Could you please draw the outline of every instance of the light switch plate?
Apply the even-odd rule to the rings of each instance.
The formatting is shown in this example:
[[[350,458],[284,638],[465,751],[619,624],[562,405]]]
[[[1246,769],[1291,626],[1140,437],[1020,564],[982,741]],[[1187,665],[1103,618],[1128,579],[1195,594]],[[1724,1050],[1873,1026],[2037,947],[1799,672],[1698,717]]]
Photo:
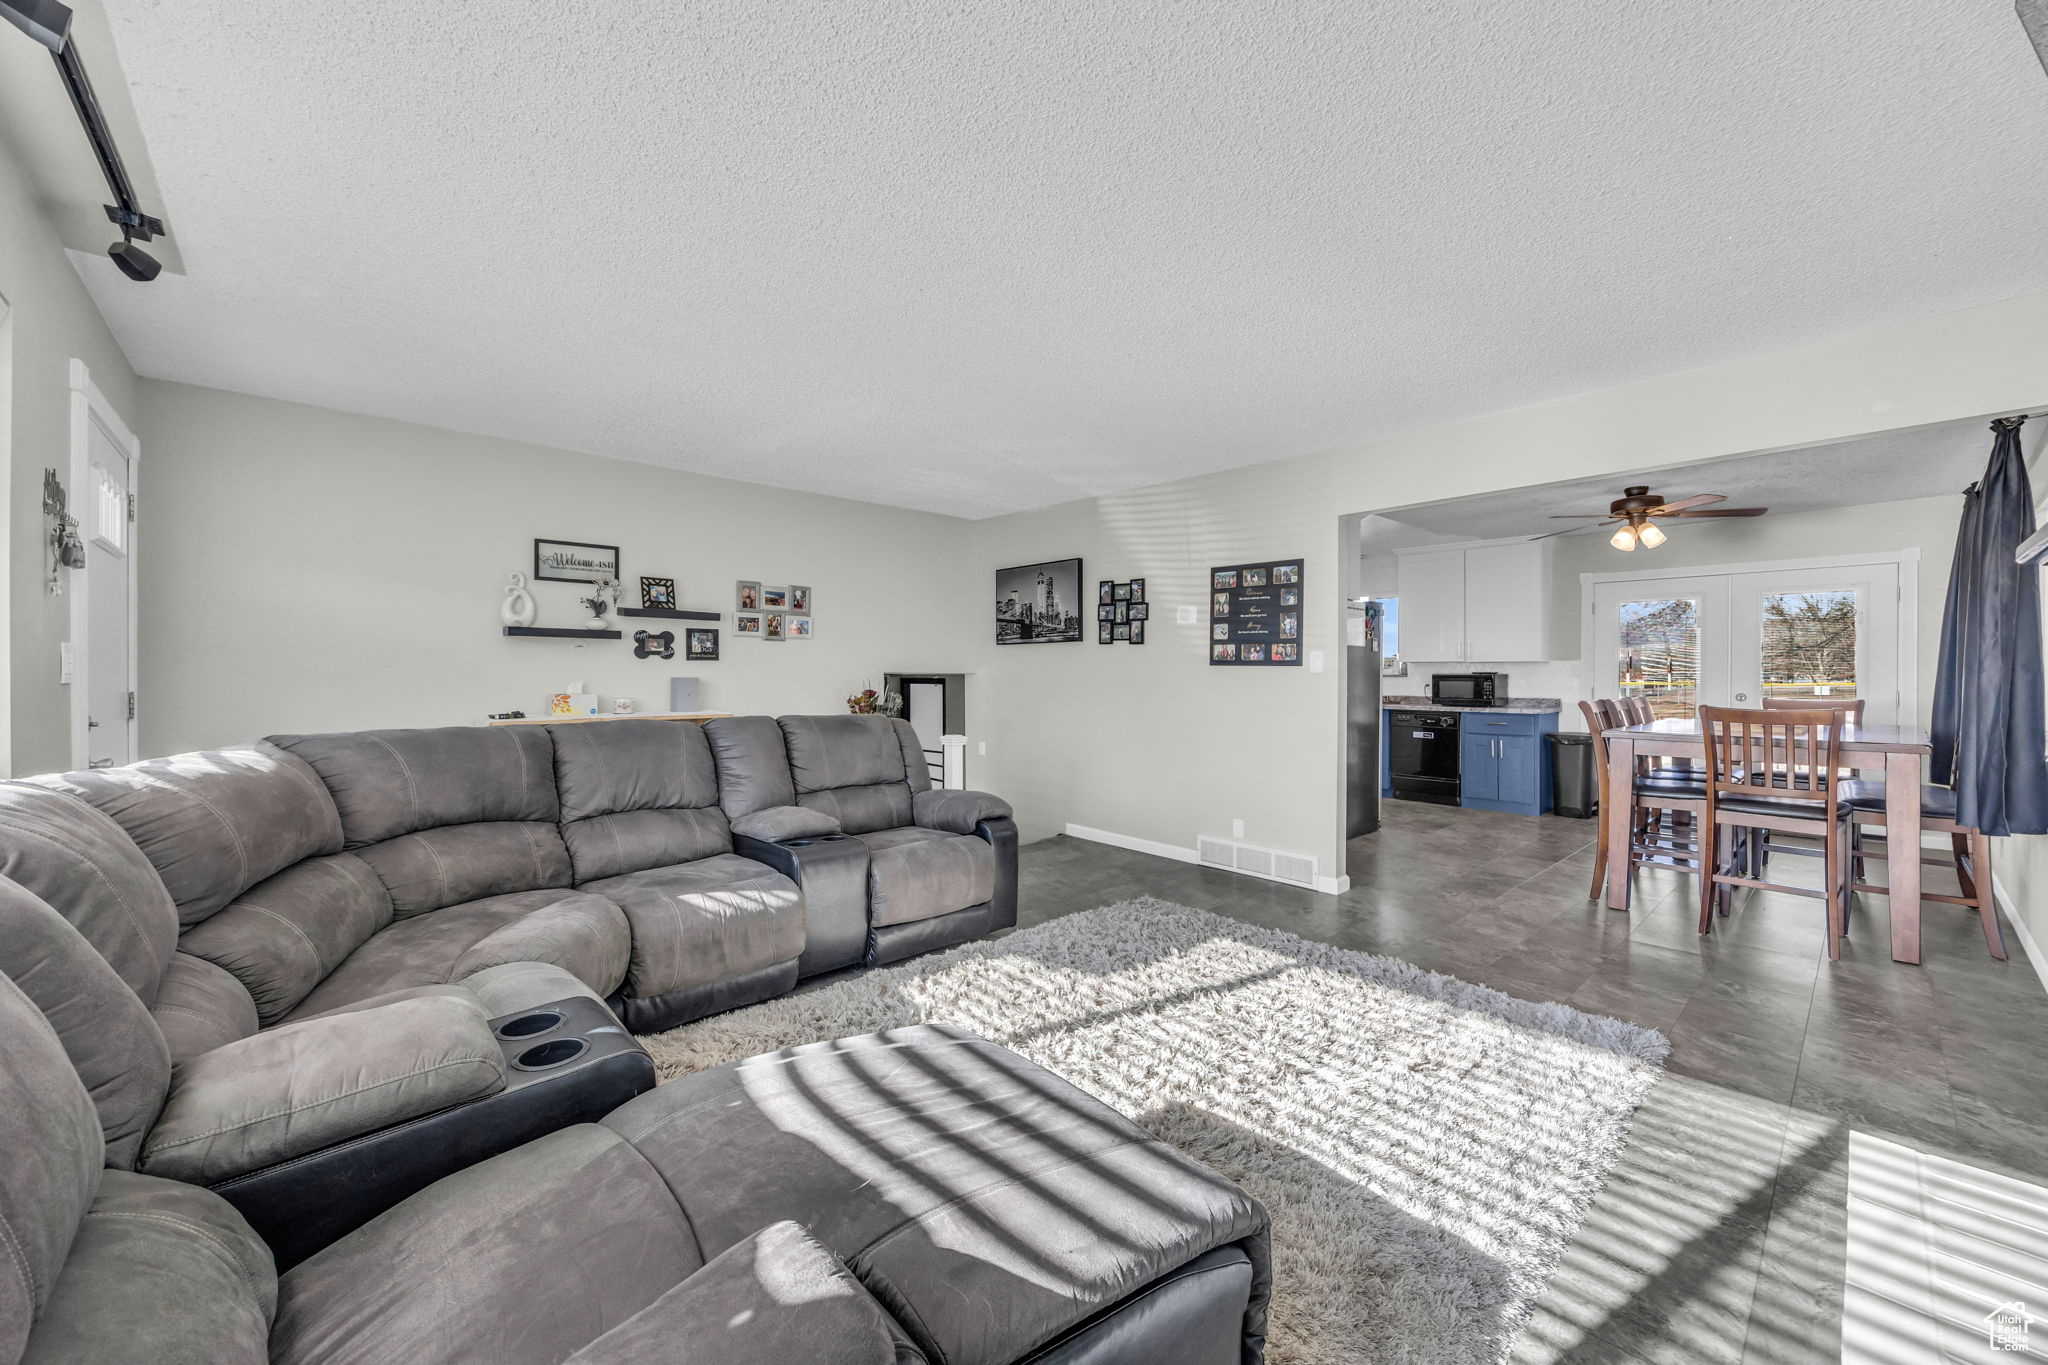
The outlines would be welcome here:
[[[1176,620],[1179,625],[1192,625],[1197,623],[1197,610],[1194,606],[1185,605],[1176,607]]]
[[[73,680],[75,665],[75,654],[73,645],[70,641],[60,642],[60,675],[58,681],[62,684],[70,684]]]
[[[1313,650],[1308,653],[1308,668],[1311,673],[1322,673],[1324,669],[1324,652],[1319,650]]]

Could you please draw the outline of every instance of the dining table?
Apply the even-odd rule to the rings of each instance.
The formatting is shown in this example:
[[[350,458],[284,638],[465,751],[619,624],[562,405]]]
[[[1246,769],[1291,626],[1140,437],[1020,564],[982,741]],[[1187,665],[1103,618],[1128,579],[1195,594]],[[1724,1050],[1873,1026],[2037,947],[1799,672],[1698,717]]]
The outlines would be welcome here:
[[[1885,833],[1888,850],[1911,850],[1911,856],[1894,856],[1887,860],[1892,956],[1896,962],[1920,962],[1921,863],[1919,859],[1923,762],[1932,750],[1925,727],[1847,723],[1843,726],[1840,744],[1843,768],[1883,772],[1886,810]],[[1705,747],[1696,718],[1670,718],[1605,730],[1608,770],[1605,791],[1631,793],[1639,761],[1650,756],[1705,760]],[[1600,814],[1607,823],[1608,848],[1630,848],[1633,800],[1612,800]],[[1609,909],[1627,910],[1632,860],[1616,856],[1608,861],[1604,901]]]

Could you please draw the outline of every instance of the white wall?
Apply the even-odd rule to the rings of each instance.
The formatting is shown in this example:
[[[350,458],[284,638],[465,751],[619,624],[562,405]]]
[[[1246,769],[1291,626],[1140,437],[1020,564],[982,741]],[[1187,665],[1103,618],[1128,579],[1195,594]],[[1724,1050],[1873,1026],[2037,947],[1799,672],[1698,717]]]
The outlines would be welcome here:
[[[5,715],[0,717],[0,773],[31,773],[69,766],[69,694],[59,680],[59,646],[69,636],[69,598],[46,593],[47,546],[41,509],[43,469],[53,467],[69,482],[69,360],[83,358],[103,395],[133,426],[135,377],[63,250],[11,148],[0,139],[0,296],[11,304],[12,353],[9,440],[0,452],[8,460],[0,503],[6,530],[4,624],[8,645]],[[78,155],[89,155],[81,139]]]
[[[187,386],[144,380],[141,386],[145,476],[141,526],[141,729],[144,754],[172,753],[277,732],[467,723],[491,711],[541,712],[545,695],[579,679],[605,700],[630,695],[646,710],[665,710],[670,676],[699,676],[704,708],[743,713],[842,712],[845,697],[891,670],[963,671],[974,639],[988,633],[986,579],[961,573],[969,522]],[[634,606],[639,575],[675,578],[682,607],[723,611],[721,662],[635,660],[630,639],[590,643],[502,636],[498,608],[508,571],[530,571],[534,536],[617,544]],[[818,634],[810,641],[737,641],[730,631],[735,579],[811,585]],[[575,625],[575,585],[534,584],[542,625]],[[968,715],[986,714],[970,681]],[[679,633],[683,622],[639,622]]]
[[[1070,822],[1182,847],[1243,817],[1250,840],[1320,855],[1326,876],[1340,869],[1342,845],[1342,597],[1358,551],[1341,547],[1339,518],[1453,495],[1585,477],[1629,474],[2048,405],[2048,294],[2041,294],[1387,439],[1357,449],[1290,459],[995,519],[975,526],[969,572],[987,575],[999,566],[1081,554],[1085,580],[1146,576],[1155,606],[1147,645],[978,646],[978,696],[994,708],[978,780],[1018,802],[1027,835],[1045,835]],[[1307,561],[1303,648],[1324,653],[1328,671],[1207,667],[1205,612],[1190,625],[1175,624],[1173,607],[1202,605],[1209,566],[1296,555]],[[1652,464],[1645,464],[1643,432],[1659,432]]]

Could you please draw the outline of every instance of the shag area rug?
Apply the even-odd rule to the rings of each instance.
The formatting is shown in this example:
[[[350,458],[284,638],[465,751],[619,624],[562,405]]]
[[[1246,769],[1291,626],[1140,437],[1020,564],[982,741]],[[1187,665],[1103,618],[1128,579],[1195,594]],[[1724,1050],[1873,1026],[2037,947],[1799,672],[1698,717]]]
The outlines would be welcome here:
[[[1148,1131],[1241,1184],[1272,1213],[1275,1278],[1268,1351],[1272,1365],[1501,1361],[1623,1144],[1630,1115],[1654,1084],[1668,1047],[1660,1033],[1557,1005],[1525,1001],[1396,961],[1325,945],[1160,900],[1138,899],[1065,918],[644,1038],[666,1079],[787,1046],[922,1022],[957,1024],[1016,1051],[1095,1095]]]

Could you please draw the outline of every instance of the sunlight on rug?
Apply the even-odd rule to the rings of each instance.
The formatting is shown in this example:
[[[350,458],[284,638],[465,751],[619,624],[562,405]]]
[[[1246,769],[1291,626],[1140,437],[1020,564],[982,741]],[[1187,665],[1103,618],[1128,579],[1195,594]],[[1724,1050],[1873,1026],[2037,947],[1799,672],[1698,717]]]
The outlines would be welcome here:
[[[1271,1365],[1325,1365],[1374,1359],[1465,1364],[1502,1360],[1625,1140],[1630,1115],[1656,1081],[1668,1044],[1657,1032],[1552,1004],[1533,1003],[1403,964],[1150,898],[1105,907],[643,1038],[666,1079],[782,1047],[921,1022],[954,1023],[1010,1048],[1097,1096],[1158,1137],[1228,1176],[1265,1203],[1272,1216],[1275,1278],[1268,1352]]]

